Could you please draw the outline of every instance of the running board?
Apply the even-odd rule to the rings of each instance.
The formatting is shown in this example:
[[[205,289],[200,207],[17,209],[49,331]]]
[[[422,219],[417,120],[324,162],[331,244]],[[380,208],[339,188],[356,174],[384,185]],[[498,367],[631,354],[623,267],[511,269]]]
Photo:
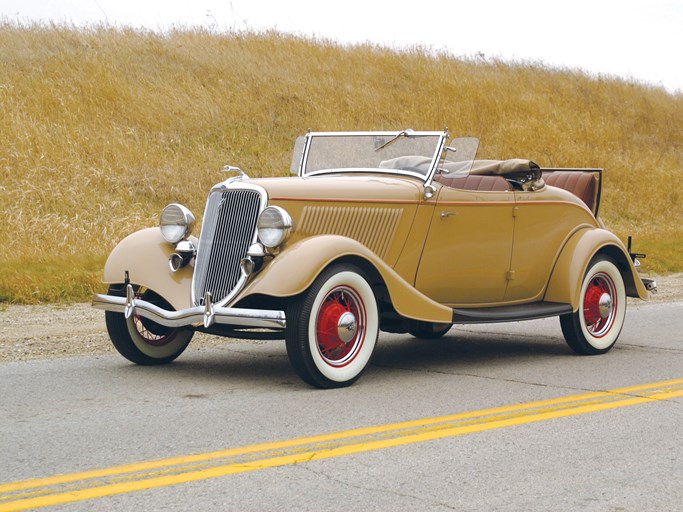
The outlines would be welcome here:
[[[534,303],[511,306],[507,306],[480,308],[453,308],[453,322],[461,324],[488,323],[508,322],[535,319],[555,316],[572,313],[572,306],[568,304],[552,302],[536,302]]]

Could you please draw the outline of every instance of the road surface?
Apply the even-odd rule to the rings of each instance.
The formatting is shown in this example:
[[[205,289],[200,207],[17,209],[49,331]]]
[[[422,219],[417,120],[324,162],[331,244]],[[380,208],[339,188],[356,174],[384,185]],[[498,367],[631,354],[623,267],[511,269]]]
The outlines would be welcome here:
[[[306,386],[290,369],[283,342],[240,342],[194,349],[192,345],[175,363],[164,367],[136,367],[114,353],[0,363],[0,511],[46,506],[46,510],[312,510],[316,511],[487,510],[681,510],[683,498],[683,302],[629,306],[625,327],[615,348],[605,356],[575,357],[563,342],[557,319],[510,324],[454,327],[443,340],[417,340],[407,335],[382,335],[372,365],[355,385],[345,389],[321,391]]]

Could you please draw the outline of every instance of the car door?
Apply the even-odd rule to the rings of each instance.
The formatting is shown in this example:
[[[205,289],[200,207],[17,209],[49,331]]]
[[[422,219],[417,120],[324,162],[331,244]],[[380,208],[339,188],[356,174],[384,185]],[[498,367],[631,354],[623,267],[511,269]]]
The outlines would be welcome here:
[[[455,186],[442,186],[439,191],[436,205],[426,239],[416,278],[416,289],[436,301],[450,306],[495,304],[501,302],[505,295],[509,275],[514,225],[513,213],[514,195],[511,191],[486,191],[458,188],[457,180],[453,180]],[[467,186],[464,178],[462,186]]]

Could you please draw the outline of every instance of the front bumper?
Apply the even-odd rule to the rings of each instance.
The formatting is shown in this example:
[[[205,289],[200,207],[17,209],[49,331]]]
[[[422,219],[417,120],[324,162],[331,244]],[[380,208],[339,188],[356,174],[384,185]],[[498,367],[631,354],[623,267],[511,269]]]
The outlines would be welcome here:
[[[286,327],[286,320],[284,311],[218,307],[212,304],[210,294],[205,295],[205,305],[177,311],[166,310],[146,301],[136,298],[132,286],[128,285],[126,289],[126,297],[98,294],[93,294],[92,306],[98,309],[121,313],[127,318],[137,315],[147,318],[159,324],[170,327],[198,326],[203,324],[206,329],[215,324],[228,325],[238,327],[282,329]]]

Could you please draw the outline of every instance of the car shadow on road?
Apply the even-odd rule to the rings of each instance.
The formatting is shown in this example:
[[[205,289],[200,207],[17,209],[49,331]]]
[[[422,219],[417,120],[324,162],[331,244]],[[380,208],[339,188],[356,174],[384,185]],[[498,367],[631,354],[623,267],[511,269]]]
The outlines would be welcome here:
[[[449,373],[469,373],[485,368],[518,365],[523,362],[541,361],[573,355],[560,337],[526,336],[515,334],[508,334],[481,332],[471,332],[466,329],[453,328],[445,337],[432,340],[415,338],[409,335],[381,335],[370,366],[377,368],[423,371],[432,369]],[[228,386],[236,384],[242,387],[282,385],[308,388],[294,372],[289,363],[284,341],[250,341],[193,349],[192,344],[181,357],[169,365],[154,367],[126,366],[124,371],[153,373],[171,378],[186,378],[198,382],[204,381],[214,383],[219,382]]]
[[[233,383],[250,386],[259,384],[268,385],[276,384],[281,385],[298,384],[298,378],[289,365],[284,342],[278,341],[259,342],[229,343],[208,348],[204,347],[193,349],[192,343],[179,358],[167,365],[151,366],[124,365],[122,371],[139,373],[144,372],[175,379],[186,378],[198,383],[205,382],[213,384],[220,382],[226,385]]]
[[[463,371],[471,371],[483,367],[517,365],[523,362],[543,361],[552,358],[564,357],[573,355],[561,337],[547,337],[531,336],[527,338],[517,335],[508,335],[496,333],[470,332],[453,328],[446,336],[438,339],[423,339],[407,337],[378,344],[373,362],[374,366],[399,368],[407,370],[414,369],[441,368],[450,372]]]

